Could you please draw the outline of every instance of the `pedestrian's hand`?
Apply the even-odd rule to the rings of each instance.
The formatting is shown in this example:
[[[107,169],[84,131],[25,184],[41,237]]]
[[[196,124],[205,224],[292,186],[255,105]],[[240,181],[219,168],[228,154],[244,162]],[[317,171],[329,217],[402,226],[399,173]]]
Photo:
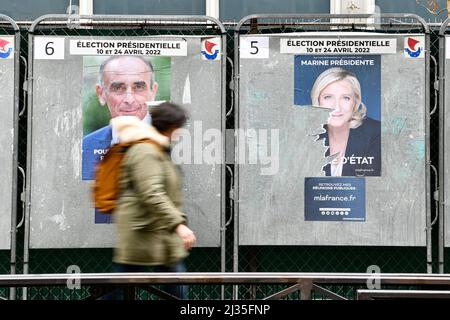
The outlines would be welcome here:
[[[185,249],[191,249],[195,243],[196,242],[196,238],[194,232],[184,224],[179,224],[175,230],[176,233],[180,236],[183,241]]]

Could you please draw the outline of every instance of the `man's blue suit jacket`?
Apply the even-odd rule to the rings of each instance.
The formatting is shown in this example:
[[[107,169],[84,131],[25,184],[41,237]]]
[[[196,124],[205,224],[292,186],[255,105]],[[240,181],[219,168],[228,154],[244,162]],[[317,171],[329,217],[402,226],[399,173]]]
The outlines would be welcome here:
[[[87,135],[83,138],[82,153],[82,180],[93,180],[94,178],[95,168],[96,164],[100,161],[110,147],[112,138],[112,128],[108,125],[93,132]]]
[[[96,164],[100,161],[110,147],[112,138],[112,128],[108,125],[93,132],[87,135],[83,138],[82,151],[82,180],[93,180],[95,173],[95,168]],[[112,215],[102,213],[95,209],[95,223],[112,223]]]

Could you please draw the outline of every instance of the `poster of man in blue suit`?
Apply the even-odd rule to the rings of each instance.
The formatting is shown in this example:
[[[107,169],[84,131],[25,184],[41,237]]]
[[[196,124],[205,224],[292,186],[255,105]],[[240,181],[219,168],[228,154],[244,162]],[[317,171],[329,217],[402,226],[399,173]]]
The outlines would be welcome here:
[[[86,56],[83,60],[84,77],[83,96],[83,130],[82,153],[82,180],[93,180],[94,178],[96,164],[102,159],[112,144],[118,143],[117,135],[108,123],[110,119],[119,116],[135,116],[149,124],[151,123],[151,119],[148,106],[166,100],[170,100],[170,57],[156,57],[151,59],[141,56],[122,56],[118,55],[109,57],[93,56]],[[96,223],[108,222],[101,216],[109,216],[96,212]]]

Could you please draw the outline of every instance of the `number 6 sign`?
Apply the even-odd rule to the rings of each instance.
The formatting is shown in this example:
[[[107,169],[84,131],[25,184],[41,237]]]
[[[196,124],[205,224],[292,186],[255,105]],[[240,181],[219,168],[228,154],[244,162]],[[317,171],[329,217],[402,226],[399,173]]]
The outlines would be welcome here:
[[[64,59],[65,43],[65,38],[47,37],[34,37],[34,59],[46,59],[59,60]]]

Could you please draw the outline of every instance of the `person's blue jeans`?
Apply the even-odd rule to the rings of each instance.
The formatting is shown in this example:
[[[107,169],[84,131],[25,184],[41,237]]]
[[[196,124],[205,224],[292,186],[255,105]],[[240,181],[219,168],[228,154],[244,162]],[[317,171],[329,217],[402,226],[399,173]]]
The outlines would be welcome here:
[[[128,273],[149,272],[151,267],[138,265],[118,264],[114,263],[112,267],[112,273]],[[161,289],[168,293],[181,299],[188,299],[188,285],[166,285]],[[186,272],[186,268],[184,262],[181,261],[172,267],[160,266],[153,267],[153,272]],[[120,288],[107,293],[98,299],[100,300],[124,300],[124,289]]]

